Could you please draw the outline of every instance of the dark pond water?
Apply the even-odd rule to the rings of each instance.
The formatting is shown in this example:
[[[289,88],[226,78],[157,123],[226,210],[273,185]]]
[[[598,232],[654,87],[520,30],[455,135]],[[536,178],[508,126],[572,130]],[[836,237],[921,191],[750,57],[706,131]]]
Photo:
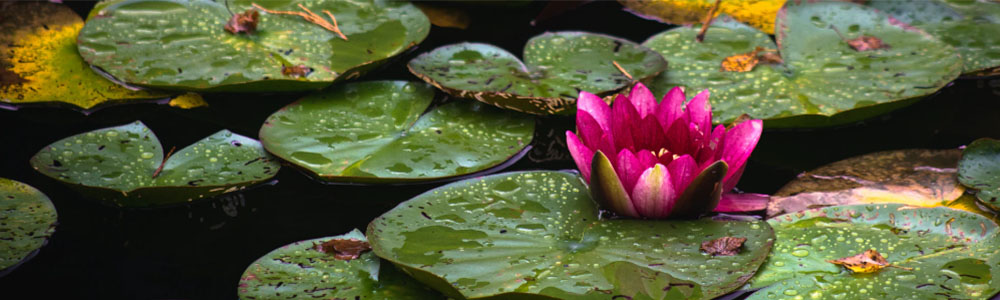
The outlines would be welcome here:
[[[47,108],[25,108],[15,112],[0,110],[0,158],[0,175],[36,186],[50,197],[59,211],[59,227],[47,246],[33,259],[0,280],[1,299],[234,299],[239,276],[251,262],[273,249],[295,241],[344,233],[354,228],[364,228],[368,222],[402,201],[441,184],[394,186],[336,186],[317,183],[292,168],[283,168],[276,178],[278,183],[187,205],[151,210],[125,210],[103,206],[32,170],[27,161],[38,150],[59,138],[91,130],[141,120],[153,129],[167,147],[174,145],[181,147],[224,128],[254,138],[262,121],[271,113],[302,95],[226,94],[205,96],[212,106],[203,109],[181,110],[151,103],[106,108],[87,116],[71,110]],[[925,100],[876,119],[837,128],[796,131],[765,131],[738,188],[749,192],[772,193],[801,172],[837,160],[874,151],[911,148],[956,148],[980,137],[1000,138],[1000,79],[962,79]],[[579,30],[611,34],[640,42],[670,26],[638,18],[622,10],[616,2],[598,1],[541,21],[534,27],[528,23],[544,9],[545,3],[534,3],[521,7],[489,7],[472,10],[474,21],[468,30],[433,28],[429,37],[416,51],[400,57],[398,61],[362,78],[418,80],[405,69],[405,62],[420,53],[445,44],[463,41],[478,41],[496,44],[518,55],[527,39],[546,31]],[[533,151],[507,170],[554,169],[575,168],[565,149],[564,131],[573,128],[572,118],[539,118]],[[84,15],[92,3],[72,2],[71,6]],[[559,2],[570,6],[576,2]]]

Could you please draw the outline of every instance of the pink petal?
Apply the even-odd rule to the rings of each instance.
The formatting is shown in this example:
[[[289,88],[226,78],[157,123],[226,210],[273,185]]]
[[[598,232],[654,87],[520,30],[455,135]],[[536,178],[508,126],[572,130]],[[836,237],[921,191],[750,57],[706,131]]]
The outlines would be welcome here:
[[[664,218],[669,215],[677,196],[672,186],[670,172],[668,172],[666,167],[661,164],[657,164],[652,168],[646,169],[640,176],[631,196],[632,203],[639,215],[648,218]]]
[[[595,151],[583,144],[577,136],[572,131],[566,131],[566,138],[568,149],[583,177],[587,183],[590,183],[591,165],[594,154]]]
[[[770,195],[747,193],[742,194],[732,193],[724,193],[721,198],[718,205],[714,210],[716,212],[744,212],[757,211],[766,209]]]
[[[700,163],[719,160],[722,152],[720,151],[724,135],[726,130],[724,125],[717,125],[712,132],[710,137],[696,155],[696,161]]]
[[[723,192],[729,192],[733,190],[736,186],[740,179],[745,169],[746,164],[742,165],[733,175],[727,178],[726,177],[722,183],[723,185]]]
[[[612,157],[614,157],[614,153],[618,152],[614,146],[613,140],[610,132],[605,132],[601,137],[595,151],[598,150],[602,151],[604,153],[611,153]]]
[[[667,137],[664,130],[660,125],[659,121],[654,117],[650,116],[639,121],[633,132],[635,145],[636,149],[643,149],[657,151],[661,148],[667,146]]]
[[[631,191],[639,177],[644,170],[638,159],[633,152],[628,149],[622,149],[618,154],[614,166],[616,173],[621,180],[626,192]]]
[[[655,156],[651,151],[645,150],[640,150],[636,155],[642,168],[645,169],[651,168],[656,165],[659,161],[658,157]]]
[[[656,109],[656,116],[660,123],[662,128],[670,128],[674,121],[681,117],[682,113],[682,107],[683,103],[686,99],[684,93],[680,87],[674,87],[665,95],[659,104]]]
[[[577,131],[579,132],[581,140],[584,144],[591,148],[595,148],[600,144],[600,140],[605,133],[611,133],[602,128],[598,120],[597,120],[587,112],[583,111],[577,111],[576,117]]]
[[[587,113],[597,120],[603,130],[606,131],[610,130],[609,122],[611,114],[611,108],[599,97],[586,91],[580,91],[577,101],[577,108],[578,112],[582,111]]]
[[[712,113],[711,110],[711,106],[708,100],[710,93],[708,90],[704,90],[696,95],[687,105],[685,111],[690,122],[694,123],[703,134],[707,136],[710,131]]]
[[[723,143],[722,150],[722,158],[729,166],[729,170],[723,182],[727,182],[735,175],[742,172],[743,167],[751,153],[756,146],[760,138],[762,130],[762,120],[750,120],[738,124],[726,132]],[[735,185],[735,182],[731,184]]]
[[[699,173],[701,169],[695,161],[690,155],[682,155],[667,165],[669,172],[671,173],[672,183],[677,194],[683,193],[684,191],[691,182]]]
[[[648,115],[655,114],[657,103],[654,96],[646,86],[641,83],[637,83],[632,89],[629,96],[638,113],[640,118],[646,118]]]
[[[678,120],[678,122],[674,122],[667,131],[667,147],[673,154],[688,154],[693,147],[690,146],[688,123]]]
[[[617,149],[634,149],[634,140],[632,131],[633,123],[641,121],[637,113],[629,98],[618,95],[612,107],[612,116],[610,125],[612,133],[613,140]]]

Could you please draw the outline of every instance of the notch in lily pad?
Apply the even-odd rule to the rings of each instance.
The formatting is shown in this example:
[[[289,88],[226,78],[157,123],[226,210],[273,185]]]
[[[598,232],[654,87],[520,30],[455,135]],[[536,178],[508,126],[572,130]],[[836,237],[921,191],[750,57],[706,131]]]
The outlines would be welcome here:
[[[0,105],[16,108],[24,106],[64,106],[87,113],[108,105],[139,102],[149,102],[168,98],[169,94],[154,91],[134,90],[116,84],[97,73],[80,57],[76,47],[76,38],[84,24],[82,19],[67,6],[55,3],[17,1],[5,4],[0,14],[0,44]]]
[[[78,38],[79,53],[89,63],[105,71],[115,78],[132,85],[173,90],[196,91],[233,91],[237,92],[317,90],[332,83],[357,77],[420,43],[428,35],[430,23],[421,11],[407,1],[305,1],[285,2],[250,0],[216,1],[114,0],[100,3],[95,6]],[[287,72],[288,66],[312,70],[305,74]],[[240,13],[239,17],[233,21],[233,12]],[[152,28],[156,30],[134,30],[137,28]],[[238,34],[227,31],[227,25]]]
[[[149,207],[183,203],[245,189],[249,186],[269,180],[281,167],[263,148],[258,141],[224,130],[218,132],[165,157],[162,146],[154,133],[140,121],[129,124],[96,130],[68,137],[55,142],[42,149],[32,157],[30,163],[36,171],[66,184],[108,205],[123,207]]]
[[[930,95],[955,79],[962,72],[962,61],[954,48],[918,29],[902,23],[872,8],[847,2],[788,1],[776,17],[776,42],[763,32],[724,16],[717,18],[708,29],[703,43],[694,42],[698,27],[678,27],[652,36],[642,44],[663,55],[672,65],[667,71],[653,79],[649,85],[655,94],[662,94],[677,86],[695,90],[709,89],[712,93],[714,123],[728,123],[744,113],[763,120],[768,128],[809,127],[824,127],[855,122],[911,104],[924,96]],[[757,47],[775,50],[780,62],[760,64],[744,72],[732,72],[719,68],[727,58],[754,52]],[[875,39],[892,47],[886,48],[875,45]]]
[[[426,287],[395,268],[392,264],[384,263],[371,252],[359,252],[350,259],[346,259],[319,246],[338,244],[367,245],[367,239],[359,230],[355,229],[347,234],[301,241],[280,247],[263,256],[251,264],[242,275],[237,291],[240,299],[376,299],[429,300],[443,299],[442,295]]]
[[[44,246],[55,231],[57,220],[57,213],[55,207],[47,196],[35,188],[20,182],[0,177],[0,218],[3,230],[0,230],[0,277],[4,276],[36,255],[40,248]]]
[[[380,183],[421,182],[452,179],[456,177],[495,171],[516,161],[525,154],[533,137],[535,121],[533,117],[496,108],[473,101],[459,100],[432,106],[436,91],[425,83],[400,81],[372,81],[346,84],[308,96],[283,108],[269,117],[262,126],[259,134],[265,149],[325,182],[356,183]]]
[[[493,45],[469,42],[443,46],[415,58],[409,62],[408,68],[414,75],[456,97],[471,98],[503,108],[539,115],[558,114],[572,114],[575,110],[575,101],[581,90],[602,96],[607,96],[621,91],[635,81],[641,81],[657,75],[667,68],[667,62],[658,54],[645,47],[624,39],[605,35],[582,32],[551,32],[534,37],[525,45],[523,61],[507,51]]]
[[[739,221],[706,219],[665,221],[661,220],[603,219],[582,178],[567,172],[536,171],[505,173],[460,181],[432,190],[400,204],[370,223],[367,231],[374,253],[405,269],[411,276],[453,298],[460,299],[500,298],[613,299],[712,299],[742,286],[756,271],[769,251],[774,240],[771,229],[764,221]],[[745,238],[739,251],[730,256],[713,256],[699,249],[702,242],[725,237]]]

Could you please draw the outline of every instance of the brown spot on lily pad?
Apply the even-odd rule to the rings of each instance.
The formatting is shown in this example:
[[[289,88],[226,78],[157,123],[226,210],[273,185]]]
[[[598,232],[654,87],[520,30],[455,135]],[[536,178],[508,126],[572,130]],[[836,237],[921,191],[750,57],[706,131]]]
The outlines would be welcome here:
[[[224,27],[226,31],[235,34],[244,33],[251,34],[255,32],[259,19],[259,12],[256,10],[246,10],[245,12],[238,14],[234,14]]]
[[[286,76],[297,77],[303,77],[308,75],[313,69],[309,67],[304,65],[299,65],[295,66],[282,66],[281,73]]]
[[[329,254],[333,254],[335,259],[344,260],[348,260],[356,259],[363,253],[371,250],[371,246],[368,242],[353,238],[349,239],[333,239],[316,246],[316,250]]]
[[[15,72],[8,69],[0,69],[0,86],[12,85],[17,84],[24,83],[28,81]]]
[[[851,47],[857,51],[865,51],[882,49],[886,49],[890,48],[890,46],[877,37],[863,35],[859,37],[852,39],[846,41]]]
[[[744,242],[746,242],[747,238],[741,237],[727,237],[729,236],[703,242],[700,249],[708,254],[715,256],[733,256],[738,254]]]

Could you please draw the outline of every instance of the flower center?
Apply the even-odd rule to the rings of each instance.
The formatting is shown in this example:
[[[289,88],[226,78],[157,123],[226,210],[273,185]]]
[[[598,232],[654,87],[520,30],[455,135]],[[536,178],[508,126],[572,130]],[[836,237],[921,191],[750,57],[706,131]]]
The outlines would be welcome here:
[[[658,158],[662,158],[666,155],[670,155],[672,156],[671,160],[676,159],[680,157],[680,156],[674,153],[672,153],[667,149],[665,148],[661,148],[657,151],[650,150],[651,153]]]

